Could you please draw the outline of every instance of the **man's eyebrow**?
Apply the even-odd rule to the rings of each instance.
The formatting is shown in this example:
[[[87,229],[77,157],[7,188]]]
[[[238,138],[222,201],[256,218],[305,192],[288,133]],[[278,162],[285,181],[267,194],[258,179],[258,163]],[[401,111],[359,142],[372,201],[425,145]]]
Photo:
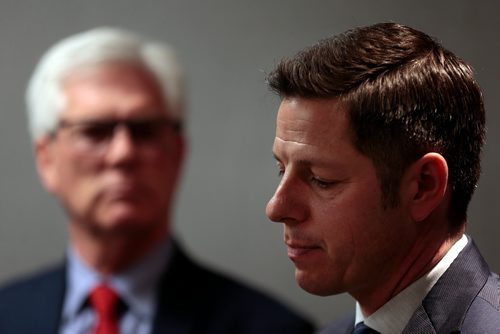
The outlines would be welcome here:
[[[326,168],[335,170],[340,167],[342,166],[342,162],[335,159],[328,159],[312,157],[307,157],[307,159],[303,159],[295,160],[294,163],[299,166],[304,167],[311,168],[312,166],[320,168]],[[282,163],[282,159],[279,158],[276,153],[273,152],[273,156],[274,158],[277,162]]]
[[[296,162],[299,164],[299,165],[308,167],[309,166],[314,165],[315,163],[319,165],[325,165],[326,163],[324,162],[312,160],[301,159]],[[281,162],[281,160],[273,151],[273,155],[274,159],[278,162]]]

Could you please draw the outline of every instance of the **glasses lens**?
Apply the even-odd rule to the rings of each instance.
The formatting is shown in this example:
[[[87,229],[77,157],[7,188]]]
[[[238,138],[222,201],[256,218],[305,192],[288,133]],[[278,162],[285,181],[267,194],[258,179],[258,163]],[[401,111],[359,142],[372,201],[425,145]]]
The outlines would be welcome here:
[[[73,135],[90,143],[101,143],[106,141],[110,139],[113,135],[116,123],[112,122],[105,122],[101,123],[86,123],[73,126]]]
[[[167,123],[163,120],[148,120],[146,121],[138,121],[128,122],[123,125],[126,125],[129,133],[136,142],[141,143],[153,142],[162,138],[167,130]]]

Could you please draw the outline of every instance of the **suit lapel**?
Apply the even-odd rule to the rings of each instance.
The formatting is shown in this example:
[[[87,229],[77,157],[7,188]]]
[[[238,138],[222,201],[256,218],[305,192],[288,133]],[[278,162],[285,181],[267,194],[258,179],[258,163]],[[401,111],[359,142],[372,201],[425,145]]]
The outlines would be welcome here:
[[[436,332],[427,313],[421,304],[418,309],[414,313],[411,319],[408,324],[403,331],[402,334],[416,334],[421,333],[436,334]]]
[[[472,302],[486,282],[490,272],[487,265],[473,241],[470,239],[467,245],[453,262],[445,273],[441,277],[423,301],[422,304],[413,315],[403,333],[450,333],[460,331],[461,326],[466,312]]]

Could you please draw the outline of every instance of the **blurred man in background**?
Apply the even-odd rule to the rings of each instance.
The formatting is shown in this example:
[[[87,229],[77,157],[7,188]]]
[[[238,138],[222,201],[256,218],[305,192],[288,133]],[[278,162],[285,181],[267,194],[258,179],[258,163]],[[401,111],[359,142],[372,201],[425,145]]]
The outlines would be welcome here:
[[[351,333],[356,325],[355,333],[500,333],[500,282],[498,276],[491,272],[472,239],[464,234],[467,208],[480,174],[480,155],[485,133],[485,117],[481,92],[468,65],[424,33],[396,23],[385,23],[351,30],[338,36],[324,40],[291,58],[282,61],[268,79],[270,87],[281,95],[282,101],[278,112],[276,134],[273,150],[282,179],[267,207],[267,215],[273,221],[283,223],[288,255],[296,267],[295,276],[299,285],[308,292],[324,296],[347,292],[357,300],[356,313],[326,328],[323,333]]]
[[[69,246],[65,262],[37,275],[14,283],[0,291],[0,333],[107,333],[309,333],[312,329],[310,323],[270,298],[243,285],[192,262],[173,239],[170,218],[171,208],[185,153],[183,84],[181,70],[170,48],[165,45],[148,41],[130,32],[108,28],[99,28],[64,39],[51,48],[40,61],[30,81],[27,94],[30,128],[34,145],[37,168],[44,187],[61,202],[68,220]]]

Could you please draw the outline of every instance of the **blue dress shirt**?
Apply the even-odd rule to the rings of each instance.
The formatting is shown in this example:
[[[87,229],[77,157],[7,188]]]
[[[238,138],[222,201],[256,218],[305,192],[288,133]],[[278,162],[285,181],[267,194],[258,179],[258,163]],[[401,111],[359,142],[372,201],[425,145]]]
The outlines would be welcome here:
[[[168,239],[157,247],[147,256],[138,263],[118,274],[105,277],[96,272],[85,263],[75,249],[71,248],[68,251],[67,282],[67,290],[65,296],[60,330],[61,334],[90,334],[95,326],[95,316],[94,312],[87,302],[90,291],[98,284],[106,283],[115,290],[126,305],[126,309],[120,319],[120,334],[147,334],[151,333],[157,303],[156,296],[156,288],[161,275],[164,271],[170,259],[172,251],[172,241]]]

